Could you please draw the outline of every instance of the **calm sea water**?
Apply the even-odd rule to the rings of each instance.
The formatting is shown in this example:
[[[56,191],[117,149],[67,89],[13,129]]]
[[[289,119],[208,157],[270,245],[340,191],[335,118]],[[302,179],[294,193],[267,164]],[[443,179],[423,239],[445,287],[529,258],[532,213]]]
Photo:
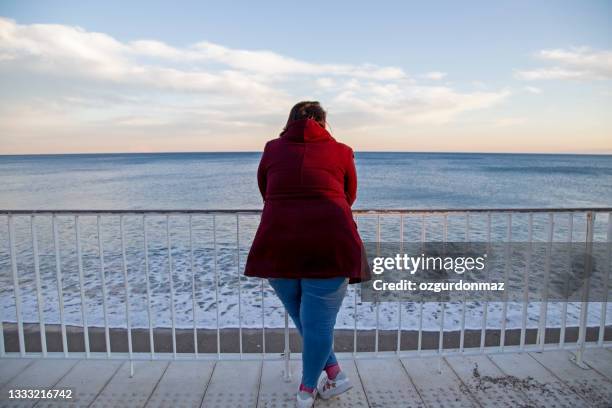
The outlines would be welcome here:
[[[121,154],[22,156],[0,156],[0,209],[169,209],[256,208],[261,206],[255,175],[260,153],[169,153],[165,154]],[[604,206],[612,204],[612,156],[412,153],[356,153],[359,182],[357,208],[411,208],[540,207]]]
[[[262,204],[255,180],[260,153],[173,153],[165,154],[119,154],[24,156],[0,156],[0,209],[231,209],[260,208]],[[357,208],[599,207],[612,205],[612,156],[402,153],[356,153],[359,182]],[[171,325],[170,277],[175,290],[174,299],[176,326],[191,327],[194,314],[199,327],[215,327],[218,310],[222,327],[237,327],[239,312],[244,327],[270,326],[277,327],[283,323],[282,307],[266,284],[262,293],[260,279],[239,278],[258,221],[257,217],[241,217],[238,246],[235,216],[216,218],[216,261],[219,287],[218,298],[214,288],[215,252],[211,216],[194,216],[192,220],[193,259],[190,250],[187,217],[169,217],[173,269],[169,268],[165,217],[126,216],[124,220],[126,273],[128,278],[129,306],[133,326],[148,327],[145,258],[148,262],[151,304],[156,327]],[[102,325],[106,302],[109,325],[119,327],[126,325],[125,288],[119,217],[102,217],[100,227],[104,256],[104,287],[102,283],[97,217],[83,216],[79,221],[84,294],[89,324]],[[81,289],[74,217],[57,217],[65,319],[67,324],[82,325]],[[24,321],[39,321],[30,217],[15,218],[15,242]],[[44,317],[47,322],[59,322],[56,260],[51,218],[42,216],[35,220],[39,248]],[[14,322],[16,313],[5,216],[0,216],[0,319]],[[352,328],[357,315],[359,328],[374,328],[375,304],[353,300],[358,292],[352,284],[338,319],[338,327]],[[380,328],[396,329],[400,310],[395,302],[380,304]],[[417,327],[421,317],[418,306],[407,301],[401,307],[403,328]],[[441,304],[429,303],[423,307],[423,328],[439,328]],[[448,240],[465,238],[465,215],[449,217]],[[466,326],[480,328],[483,305],[471,301],[466,310]],[[505,239],[509,220],[503,213],[492,217],[492,239]],[[444,310],[445,329],[459,328],[461,311],[458,305],[447,305]],[[419,217],[405,219],[404,240],[420,239],[422,225]],[[567,213],[555,217],[554,239],[567,240],[570,222]],[[441,217],[427,218],[425,227],[428,241],[441,238],[442,230]],[[399,219],[383,219],[382,239],[393,241],[398,239]],[[526,216],[517,215],[511,220],[514,239],[526,241]],[[474,216],[470,221],[471,240],[484,239],[485,217]],[[493,302],[488,305],[488,327],[500,327],[502,304]],[[534,239],[547,239],[548,217],[534,216]],[[507,328],[520,325],[523,305],[510,304],[507,314]],[[375,235],[375,219],[365,217],[358,221],[363,238],[370,241]],[[573,221],[574,240],[584,239],[584,218],[578,214]],[[560,304],[549,305],[548,325],[560,325]],[[606,238],[607,216],[596,220],[596,238]],[[529,326],[537,325],[540,304],[529,305]],[[567,317],[569,325],[577,323],[580,307],[569,304]],[[600,307],[589,308],[591,322],[597,325]],[[147,223],[148,245],[144,252],[143,221]]]

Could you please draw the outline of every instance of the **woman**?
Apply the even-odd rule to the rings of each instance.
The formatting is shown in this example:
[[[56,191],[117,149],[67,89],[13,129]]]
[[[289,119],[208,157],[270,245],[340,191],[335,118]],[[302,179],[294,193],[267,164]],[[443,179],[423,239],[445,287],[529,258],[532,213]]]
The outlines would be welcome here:
[[[352,388],[350,382],[341,370],[332,349],[334,324],[348,284],[361,282],[370,278],[361,240],[350,208],[356,198],[357,183],[353,152],[350,147],[336,141],[326,129],[326,113],[318,102],[299,102],[291,109],[287,123],[279,138],[270,141],[266,144],[257,175],[259,188],[264,200],[262,217],[246,263],[245,275],[267,278],[293,320],[303,339],[303,368],[302,379],[297,396],[297,407],[311,407],[317,394],[326,399]],[[323,370],[327,374],[317,386],[318,379]]]

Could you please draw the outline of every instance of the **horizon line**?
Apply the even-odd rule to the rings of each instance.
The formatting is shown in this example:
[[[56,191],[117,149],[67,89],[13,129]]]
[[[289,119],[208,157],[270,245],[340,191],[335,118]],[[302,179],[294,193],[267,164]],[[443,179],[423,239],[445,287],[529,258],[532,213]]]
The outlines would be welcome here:
[[[21,156],[54,156],[77,155],[128,155],[151,154],[199,154],[208,153],[212,154],[249,153],[263,153],[263,150],[220,150],[216,151],[160,151],[152,152],[148,151],[136,152],[78,152],[56,153],[0,153],[0,157]],[[612,156],[612,151],[600,153],[582,152],[515,152],[517,151],[505,152],[499,151],[493,152],[471,151],[420,151],[398,150],[354,150],[355,153],[400,153],[423,154],[482,154],[501,155],[505,154],[520,155],[569,155],[592,156]]]

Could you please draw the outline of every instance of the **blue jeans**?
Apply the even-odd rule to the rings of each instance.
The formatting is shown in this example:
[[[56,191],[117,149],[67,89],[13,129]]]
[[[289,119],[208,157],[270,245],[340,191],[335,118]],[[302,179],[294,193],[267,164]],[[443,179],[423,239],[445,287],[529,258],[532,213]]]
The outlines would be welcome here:
[[[346,292],[348,279],[343,277],[322,279],[298,279],[270,278],[269,282],[282,302],[295,324],[303,339],[303,346],[302,359],[303,365],[302,384],[311,388],[315,388],[319,377],[323,369],[327,366],[337,362],[336,357],[332,349],[334,324]]]

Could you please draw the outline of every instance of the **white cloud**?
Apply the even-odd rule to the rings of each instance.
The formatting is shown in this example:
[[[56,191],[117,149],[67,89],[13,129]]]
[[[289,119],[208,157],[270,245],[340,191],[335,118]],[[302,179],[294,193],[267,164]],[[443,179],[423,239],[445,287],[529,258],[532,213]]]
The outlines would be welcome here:
[[[525,89],[524,90],[530,93],[536,94],[540,94],[542,91],[541,89],[533,86],[527,86],[523,88]]]
[[[387,127],[391,124],[402,126],[406,124],[417,123],[444,124],[448,122],[461,113],[490,107],[502,101],[512,93],[508,90],[503,90],[496,92],[483,92],[461,93],[448,87],[416,86],[404,87],[398,84],[382,85],[370,82],[361,84],[357,91],[346,90],[338,94],[333,100],[333,104],[341,107],[352,114],[351,117],[359,117],[369,128],[382,127]]]
[[[368,125],[400,128],[407,123],[446,123],[466,111],[485,109],[499,103],[511,94],[508,90],[459,91],[450,87],[422,84],[399,67],[360,63],[352,64],[316,63],[285,56],[271,51],[234,49],[205,41],[182,47],[176,47],[154,39],[123,42],[103,33],[90,32],[80,27],[52,24],[22,25],[0,16],[0,80],[5,89],[0,101],[0,144],[9,137],[35,137],[44,131],[46,119],[60,135],[63,128],[91,136],[112,132],[118,135],[138,129],[147,132],[158,126],[167,134],[172,131],[222,135],[248,132],[250,127],[278,128],[290,106],[298,100],[312,98],[320,100],[337,119],[335,129],[344,133]],[[428,72],[427,79],[438,80],[446,77],[444,72]]]
[[[322,77],[324,78],[318,78],[315,83],[319,87],[323,89],[327,89],[332,88],[336,85],[336,83],[332,78],[326,77]]]
[[[446,77],[448,73],[436,71],[430,71],[432,72],[428,72],[422,75],[423,78],[433,80],[440,80]]]
[[[594,50],[588,47],[576,47],[568,49],[557,49],[541,50],[535,56],[543,60],[554,64],[553,66],[533,69],[534,70],[520,70],[516,72],[517,78],[525,80],[608,80],[612,79],[612,51],[608,50]]]

